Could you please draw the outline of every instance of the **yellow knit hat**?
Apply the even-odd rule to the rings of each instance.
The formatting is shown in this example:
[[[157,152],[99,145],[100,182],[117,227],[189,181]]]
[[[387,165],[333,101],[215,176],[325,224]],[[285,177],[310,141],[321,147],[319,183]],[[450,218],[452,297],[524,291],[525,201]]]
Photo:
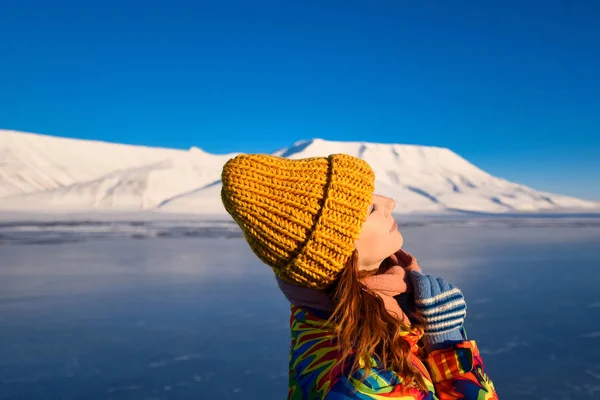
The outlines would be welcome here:
[[[346,154],[333,154],[327,157],[315,157],[295,160],[263,154],[238,155],[227,161],[222,170],[222,201],[227,211],[240,226],[252,250],[263,262],[272,267],[276,275],[284,281],[314,288],[323,289],[330,285],[343,269],[354,248],[354,243],[367,216],[367,210],[372,200],[375,176],[367,162]]]

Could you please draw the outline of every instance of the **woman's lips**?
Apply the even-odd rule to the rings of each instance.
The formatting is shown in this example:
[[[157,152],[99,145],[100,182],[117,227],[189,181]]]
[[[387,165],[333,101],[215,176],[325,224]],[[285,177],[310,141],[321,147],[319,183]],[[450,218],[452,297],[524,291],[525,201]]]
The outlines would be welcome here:
[[[394,223],[391,229],[390,228],[390,232],[392,232],[396,230],[397,230],[398,227],[397,222],[394,222]]]

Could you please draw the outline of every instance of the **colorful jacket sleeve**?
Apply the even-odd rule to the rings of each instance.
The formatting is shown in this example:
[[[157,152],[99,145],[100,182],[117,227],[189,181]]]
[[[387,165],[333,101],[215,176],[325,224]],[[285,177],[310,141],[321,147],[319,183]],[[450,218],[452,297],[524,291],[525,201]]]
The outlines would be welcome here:
[[[493,383],[486,374],[483,362],[475,341],[465,341],[454,345],[451,349],[437,350],[428,355],[425,360],[431,375],[436,395],[439,400],[461,399],[478,400],[491,400],[498,399]]]

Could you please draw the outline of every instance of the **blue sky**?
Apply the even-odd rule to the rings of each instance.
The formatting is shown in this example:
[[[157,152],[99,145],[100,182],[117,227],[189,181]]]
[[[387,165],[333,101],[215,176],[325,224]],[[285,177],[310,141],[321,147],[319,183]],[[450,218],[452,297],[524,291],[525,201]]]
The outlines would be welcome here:
[[[195,145],[211,152],[269,152],[309,138],[446,146],[493,174],[540,189],[600,200],[600,2],[594,1],[372,1],[159,1],[22,1],[0,2],[0,128],[127,143],[186,148]]]

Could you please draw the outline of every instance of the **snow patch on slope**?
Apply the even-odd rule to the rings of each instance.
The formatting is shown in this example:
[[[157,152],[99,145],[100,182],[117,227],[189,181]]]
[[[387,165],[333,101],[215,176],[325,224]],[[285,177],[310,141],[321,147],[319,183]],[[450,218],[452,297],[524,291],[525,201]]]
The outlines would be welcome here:
[[[0,209],[93,209],[100,208],[134,210],[154,208],[168,199],[201,187],[215,180],[215,171],[220,171],[224,162],[236,154],[214,155],[195,147],[188,151],[59,138],[11,131],[0,131]]]

